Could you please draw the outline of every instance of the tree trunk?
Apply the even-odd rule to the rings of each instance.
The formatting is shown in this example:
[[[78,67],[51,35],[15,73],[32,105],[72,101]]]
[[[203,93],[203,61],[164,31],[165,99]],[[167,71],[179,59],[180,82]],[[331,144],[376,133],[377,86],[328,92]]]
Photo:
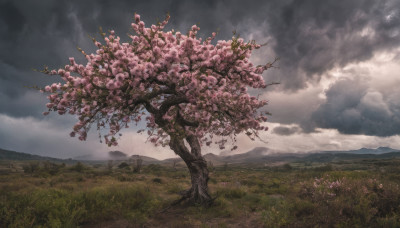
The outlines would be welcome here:
[[[205,206],[210,206],[213,200],[208,193],[208,179],[209,181],[208,173],[207,164],[204,158],[202,157],[200,144],[198,140],[195,136],[188,136],[186,139],[190,146],[191,150],[190,152],[184,143],[184,140],[179,138],[171,138],[170,145],[169,143],[171,149],[184,160],[190,172],[191,176],[191,188],[182,193],[182,198],[179,202],[185,201],[191,204],[199,204]]]

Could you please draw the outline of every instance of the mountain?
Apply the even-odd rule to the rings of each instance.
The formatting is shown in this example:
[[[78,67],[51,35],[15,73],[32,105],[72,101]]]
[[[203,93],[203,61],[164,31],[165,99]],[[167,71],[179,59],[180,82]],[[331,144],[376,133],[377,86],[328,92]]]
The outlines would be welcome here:
[[[342,153],[359,154],[381,154],[393,152],[397,152],[400,150],[393,149],[389,147],[379,147],[375,149],[366,148],[362,148],[357,150],[339,151],[322,151],[322,153]]]
[[[19,152],[1,149],[0,150],[0,160],[18,160],[22,161],[39,160],[60,161],[58,162],[70,161],[72,160],[66,160],[48,157],[42,156]]]
[[[221,161],[222,160],[221,156],[216,155],[212,153],[208,153],[208,154],[203,155],[204,159],[208,161],[217,162]]]
[[[346,151],[343,153],[318,153],[310,154],[304,157],[297,160],[299,162],[321,162],[325,163],[329,162],[346,161],[352,160],[367,159],[383,159],[400,158],[400,151],[387,153],[375,154],[370,153],[370,154],[363,153],[363,154],[354,153],[350,153]]]
[[[138,158],[142,159],[144,165],[145,164],[157,164],[163,162],[159,160],[151,157],[139,155],[133,155],[128,158],[130,159],[138,159]]]
[[[123,160],[127,158],[127,154],[123,153],[125,152],[117,151],[109,151],[108,154],[111,159],[116,160]]]
[[[208,162],[209,162],[213,163],[211,164],[215,166],[223,165],[225,162],[223,158],[225,157],[218,155],[217,155],[210,153],[203,155],[204,159]]]
[[[400,150],[393,149],[388,147],[381,147],[374,149],[362,148],[357,150],[339,151],[327,151],[303,153],[283,153],[275,151],[265,147],[257,147],[245,153],[221,156],[210,153],[204,155],[205,160],[209,162],[210,161],[215,165],[221,165],[226,163],[233,164],[278,164],[290,162],[325,162],[340,161],[360,159],[381,159],[400,158]],[[69,159],[59,159],[6,150],[0,148],[0,160],[45,160],[63,162],[67,163],[81,161],[90,162],[92,155],[85,155],[75,158],[75,160]],[[141,158],[144,165],[151,164],[165,164],[172,163],[176,160],[183,165],[183,161],[179,158],[172,158],[163,160],[159,160],[151,157],[139,155],[133,155],[129,157],[119,156],[122,159],[113,159],[119,161]],[[103,162],[109,160],[107,159],[97,159],[91,162]],[[122,151],[121,154],[125,154]]]
[[[224,161],[231,163],[252,163],[260,161],[260,159],[262,159],[268,154],[269,150],[268,148],[262,147],[257,147],[245,153],[237,154],[228,156],[224,156],[222,157]]]
[[[203,155],[207,161],[211,161],[216,164],[230,163],[241,164],[239,163],[266,164],[275,164],[285,162],[328,162],[349,160],[362,159],[379,159],[400,158],[400,150],[393,149],[388,147],[380,147],[376,149],[361,148],[357,150],[339,151],[327,151],[303,153],[280,153],[264,147],[257,147],[245,153],[225,156],[220,156],[212,154]]]
[[[73,157],[73,159],[83,161],[93,161],[104,160],[108,160],[105,158],[103,159],[95,156],[94,154],[84,154],[86,155],[82,155]]]
[[[392,152],[394,152],[399,151],[388,147],[380,147],[376,149],[374,149],[362,148],[358,150],[354,151],[350,152],[352,153],[359,154],[382,154]]]

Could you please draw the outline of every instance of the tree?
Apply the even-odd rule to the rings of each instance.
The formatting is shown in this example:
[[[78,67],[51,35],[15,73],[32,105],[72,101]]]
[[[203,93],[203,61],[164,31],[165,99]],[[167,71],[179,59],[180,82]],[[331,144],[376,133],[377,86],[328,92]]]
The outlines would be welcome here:
[[[130,159],[130,160],[132,164],[132,168],[133,172],[135,172],[140,173],[141,171],[142,166],[143,162],[143,158],[142,160],[139,155],[132,155]]]
[[[135,14],[135,22],[131,25],[136,35],[130,35],[130,42],[122,43],[112,30],[108,36],[100,30],[104,43],[99,42],[93,38],[93,42],[98,48],[95,54],[87,54],[79,48],[88,61],[86,65],[77,64],[73,57],[64,69],[52,70],[45,68],[42,72],[51,75],[59,75],[66,83],[55,83],[45,87],[42,91],[49,93],[48,113],[55,110],[61,115],[67,113],[77,115],[80,121],[74,126],[70,136],[78,135],[80,140],[85,140],[90,127],[94,124],[108,146],[117,145],[121,130],[144,119],[147,125],[149,141],[157,146],[168,146],[185,161],[191,175],[191,188],[184,193],[182,199],[192,203],[208,205],[212,202],[207,186],[208,178],[207,164],[201,154],[201,145],[210,145],[213,141],[223,150],[229,138],[235,144],[237,134],[244,132],[253,140],[258,136],[258,131],[268,129],[260,124],[265,121],[267,114],[258,110],[268,103],[249,94],[247,88],[267,88],[261,74],[274,64],[270,63],[265,65],[255,66],[249,61],[252,51],[261,47],[253,41],[246,42],[238,36],[233,36],[231,40],[220,40],[213,44],[216,33],[204,40],[197,37],[198,26],[193,25],[187,35],[172,31],[164,32],[163,30],[169,19],[169,14],[165,20],[147,28],[139,15]]]

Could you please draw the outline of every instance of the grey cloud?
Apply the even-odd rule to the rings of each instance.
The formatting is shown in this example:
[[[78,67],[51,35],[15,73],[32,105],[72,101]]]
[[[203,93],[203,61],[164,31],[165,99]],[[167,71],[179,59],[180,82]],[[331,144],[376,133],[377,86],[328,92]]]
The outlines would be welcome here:
[[[398,99],[394,104],[388,101],[389,97],[384,93],[368,89],[367,84],[359,79],[348,79],[341,80],[336,83],[326,92],[327,100],[312,114],[311,118],[317,127],[338,129],[339,132],[346,134],[360,134],[380,136],[390,136],[400,134],[400,114],[399,109],[400,103]]]
[[[293,127],[277,126],[279,127],[275,127],[272,131],[272,133],[280,135],[282,135],[286,136],[295,134],[301,132],[301,129],[298,127]]]
[[[272,36],[274,40],[271,44],[277,56],[281,57],[282,73],[270,74],[269,81],[281,81],[286,88],[300,88],[305,86],[305,81],[319,79],[319,74],[331,68],[336,64],[342,65],[352,61],[359,61],[370,57],[374,50],[391,47],[399,44],[398,26],[400,22],[398,14],[399,3],[395,1],[380,1],[362,0],[339,3],[333,0],[323,1],[312,0],[300,1],[252,1],[248,2],[238,1],[138,1],[61,1],[19,2],[3,0],[4,9],[14,13],[3,14],[1,21],[3,25],[1,33],[7,35],[2,37],[0,57],[7,63],[25,68],[29,65],[39,67],[45,63],[51,66],[59,66],[65,63],[66,50],[74,50],[77,45],[93,51],[93,46],[80,40],[80,37],[96,33],[98,26],[103,26],[106,30],[113,28],[124,39],[134,12],[141,13],[146,23],[154,23],[157,18],[163,18],[166,12],[170,12],[172,16],[169,28],[173,27],[185,31],[194,23],[198,23],[202,29],[200,33],[206,36],[219,27],[219,39],[229,39],[232,31],[245,21],[252,21],[251,25],[239,32],[247,32],[253,30],[261,31],[266,35]],[[368,28],[376,34],[371,37],[363,37],[361,31]],[[69,54],[79,55],[78,51],[69,51]],[[306,72],[301,74],[298,70]]]
[[[17,32],[22,29],[23,25],[26,23],[26,19],[24,16],[12,2],[6,1],[8,2],[4,2],[0,3],[0,18],[5,24],[6,30],[11,33]]]
[[[287,89],[296,89],[304,87],[307,80],[320,80],[321,74],[337,66],[343,66],[348,63],[361,61],[371,58],[375,51],[388,49],[399,46],[400,40],[399,30],[400,20],[399,15],[400,1],[383,1],[361,0],[340,2],[333,0],[323,1],[311,0],[303,1],[283,1],[275,10],[271,10],[266,16],[270,27],[268,31],[275,39],[274,49],[277,55],[281,58],[282,74],[278,74],[269,76],[270,80],[281,81]],[[301,70],[305,74],[284,74],[291,73],[295,69]],[[388,15],[394,15],[388,20]]]
[[[82,142],[74,138],[69,137],[70,129],[66,129],[65,127],[53,124],[47,121],[42,121],[32,118],[12,118],[2,114],[0,114],[0,123],[2,127],[0,129],[0,144],[2,149],[7,149],[35,154],[60,158],[68,158],[84,154],[92,154],[94,151],[98,153],[104,153],[109,149],[103,144],[97,143],[98,140],[95,134],[90,134],[87,142]]]
[[[309,87],[309,88],[299,91],[296,93],[285,93],[278,91],[272,91],[265,94],[263,98],[269,100],[269,104],[264,108],[272,114],[272,115],[268,117],[268,122],[278,123],[283,124],[298,124],[301,128],[303,132],[315,132],[315,127],[310,121],[310,116],[318,107],[324,100],[318,96],[323,92],[321,88],[317,87]]]

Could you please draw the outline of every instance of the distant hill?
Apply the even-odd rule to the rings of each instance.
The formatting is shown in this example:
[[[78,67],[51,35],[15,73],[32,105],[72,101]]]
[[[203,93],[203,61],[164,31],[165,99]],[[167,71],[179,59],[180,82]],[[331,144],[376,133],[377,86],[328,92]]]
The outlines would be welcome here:
[[[223,157],[223,159],[231,163],[244,163],[248,162],[252,163],[253,162],[258,161],[263,158],[268,154],[269,149],[265,147],[257,147],[245,153],[237,154]]]
[[[84,154],[86,155],[82,155],[73,157],[73,159],[83,161],[92,161],[103,160],[101,159],[100,159],[92,154]]]
[[[117,151],[109,151],[108,154],[111,159],[118,160],[122,160],[127,158],[127,154],[123,153],[125,152]]]
[[[62,159],[60,159],[42,156],[19,152],[1,149],[0,150],[0,160],[22,160],[20,161],[29,160],[40,160],[59,161],[65,161]]]
[[[322,151],[322,153],[342,153],[359,154],[381,154],[393,152],[397,152],[400,150],[393,149],[389,147],[379,147],[375,149],[366,148],[362,148],[357,150],[339,151]]]
[[[220,156],[212,154],[203,155],[207,161],[211,161],[215,164],[221,164],[225,163],[236,164],[245,163],[262,164],[267,164],[285,162],[328,162],[361,159],[379,159],[400,158],[400,151],[398,150],[387,147],[380,147],[376,149],[372,149],[362,148],[358,150],[340,151],[327,151],[304,153],[275,153],[269,149],[264,147],[257,147],[245,153],[226,156]]]
[[[78,161],[91,162],[99,162],[106,161],[109,159],[101,159],[93,157],[93,155],[83,155],[79,157],[75,157],[74,159],[61,159],[43,156],[36,155],[25,153],[13,151],[8,150],[0,149],[0,160],[26,161],[34,161],[32,160],[41,161],[49,161],[69,163],[71,162],[74,163]],[[123,158],[122,156],[118,157],[117,161],[118,160],[126,160],[131,159],[129,158],[135,159],[139,157],[143,160],[143,164],[154,164],[163,162],[157,159],[146,156],[132,155],[133,156]]]
[[[210,153],[204,155],[204,157],[207,161],[211,161],[215,165],[220,165],[225,163],[234,164],[265,164],[295,162],[330,162],[361,159],[381,159],[400,158],[400,150],[393,149],[388,147],[381,147],[374,149],[362,148],[358,150],[340,151],[327,151],[304,153],[277,153],[265,147],[257,147],[247,152],[233,155],[221,156]],[[72,162],[81,161],[90,162],[89,156],[83,156],[78,159],[73,160],[69,159],[67,160],[48,157],[0,149],[0,160],[44,160],[64,162]],[[125,160],[136,159],[140,157],[145,165],[150,164],[172,163],[176,160],[183,165],[183,161],[179,158],[172,158],[163,160],[159,160],[151,157],[139,155],[133,155],[129,157],[119,156],[119,159],[112,159],[121,161]],[[103,162],[108,159],[97,159],[91,162]]]
[[[128,158],[130,159],[135,159],[139,158],[142,159],[144,165],[145,164],[157,164],[163,162],[159,160],[151,157],[139,155],[133,155]]]
[[[400,158],[400,151],[396,151],[398,152],[393,152],[377,154],[368,153],[361,154],[345,152],[346,153],[318,153],[310,154],[302,158],[298,159],[298,161],[323,162],[327,162],[344,161],[349,160],[370,159],[385,159],[396,158]]]
[[[212,153],[207,153],[209,154],[205,154],[203,157],[208,161],[210,161],[214,163],[216,162],[220,162],[222,159],[222,157],[214,154]]]

